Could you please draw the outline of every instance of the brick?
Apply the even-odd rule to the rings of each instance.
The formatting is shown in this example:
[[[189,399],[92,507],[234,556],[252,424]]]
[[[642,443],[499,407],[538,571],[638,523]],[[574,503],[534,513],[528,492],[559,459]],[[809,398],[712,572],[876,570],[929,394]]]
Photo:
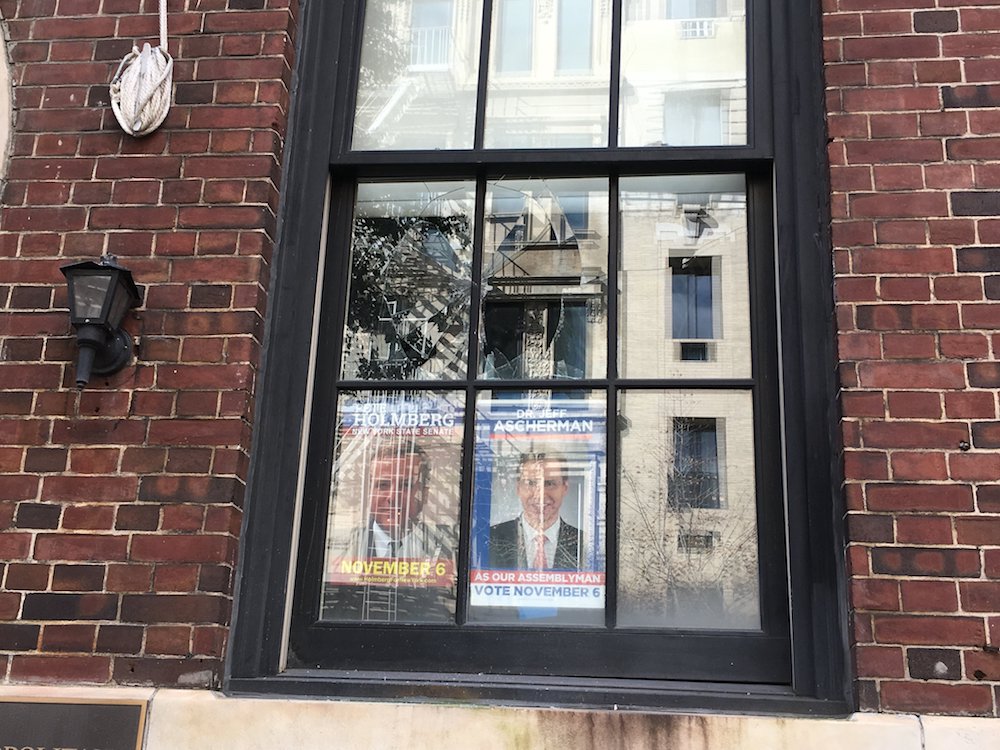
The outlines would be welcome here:
[[[852,583],[852,604],[857,610],[899,611],[899,594],[898,583],[895,581],[879,579],[854,579]]]
[[[37,503],[18,503],[14,524],[19,528],[48,529],[58,528],[62,509],[60,505]]]
[[[113,676],[115,683],[125,685],[142,685],[163,686],[176,685],[188,688],[201,687],[205,688],[214,687],[219,684],[221,666],[217,660],[183,657],[140,658],[116,659]]]
[[[943,646],[980,645],[984,640],[984,626],[981,618],[937,615],[909,615],[879,614],[874,616],[874,629],[876,642],[890,644]]]
[[[967,365],[969,381],[970,386],[981,388],[1000,388],[1000,362],[974,362]]]
[[[113,560],[124,560],[127,554],[128,540],[125,536],[93,535],[83,534],[39,534],[35,544],[35,557],[39,560],[104,561]]]
[[[854,652],[857,675],[861,677],[887,677],[900,678],[904,676],[904,662],[902,649],[895,647],[867,646],[856,646]]]
[[[947,463],[944,454],[933,452],[894,452],[890,460],[892,476],[895,480],[945,480],[949,478]]]
[[[972,424],[972,444],[977,448],[996,448],[1000,447],[1000,422],[977,422]]]
[[[88,652],[93,651],[96,637],[97,626],[90,624],[85,625],[77,624],[47,624],[42,630],[42,637],[41,650],[49,652]]]
[[[891,391],[887,398],[889,416],[895,418],[940,419],[942,412],[940,395],[934,392],[914,391]],[[908,385],[918,387],[922,384],[913,378]]]
[[[101,591],[104,585],[105,569],[103,565],[63,565],[54,565],[53,569],[51,589],[55,591]]]
[[[122,604],[122,620],[126,622],[143,623],[224,623],[228,612],[227,602],[221,597],[200,594],[196,595],[181,594],[169,595],[162,594],[154,595],[124,594]]]
[[[992,247],[979,246],[960,248],[956,251],[958,263],[958,270],[962,272],[1000,272],[1000,247]]]
[[[975,550],[910,547],[884,547],[873,549],[871,555],[873,573],[892,575],[964,577],[978,577],[981,572],[980,558]]]
[[[993,613],[1000,612],[1000,581],[964,581],[959,584],[960,597],[962,608],[968,612],[980,612]]]
[[[902,608],[906,613],[935,612],[947,613],[958,611],[958,593],[957,584],[952,581],[924,580],[901,580],[900,589]]]
[[[56,621],[71,620],[114,620],[118,613],[118,597],[111,594],[33,593],[27,593],[24,598],[22,616],[24,620]]]
[[[39,626],[35,625],[12,623],[0,623],[0,650],[15,651],[31,651],[37,648],[40,630]]]
[[[964,655],[965,659],[965,671],[967,679],[981,680],[1000,681],[1000,654],[995,651],[990,652],[982,651],[965,651]]]
[[[1000,485],[992,484],[994,485],[980,485],[977,489],[977,501],[980,511],[1000,513]]]
[[[865,447],[897,449],[910,448],[957,448],[961,442],[969,440],[969,430],[966,425],[958,423],[918,422],[917,421],[899,422],[877,421],[873,420],[864,425],[863,434]]]
[[[943,511],[973,511],[972,488],[966,485],[946,484],[887,484],[870,484],[866,492],[868,510],[879,511],[904,510]]]
[[[931,649],[911,648],[906,651],[907,667],[910,677],[923,680],[959,680],[962,676],[962,661],[961,652],[956,649]]]
[[[61,682],[98,683],[107,682],[111,673],[111,659],[103,656],[47,655],[13,655],[10,668],[11,678],[17,681],[45,683]]]

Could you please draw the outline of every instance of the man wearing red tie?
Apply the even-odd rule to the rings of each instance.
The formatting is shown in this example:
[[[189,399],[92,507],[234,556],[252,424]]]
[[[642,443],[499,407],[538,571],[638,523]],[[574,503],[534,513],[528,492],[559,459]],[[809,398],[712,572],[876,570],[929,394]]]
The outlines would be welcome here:
[[[517,485],[517,493],[522,506],[522,513],[516,518],[491,527],[489,539],[489,567],[499,569],[576,570],[580,569],[580,530],[560,518],[560,511],[565,497],[569,489],[568,468],[564,459],[559,455],[535,453],[521,455]]]

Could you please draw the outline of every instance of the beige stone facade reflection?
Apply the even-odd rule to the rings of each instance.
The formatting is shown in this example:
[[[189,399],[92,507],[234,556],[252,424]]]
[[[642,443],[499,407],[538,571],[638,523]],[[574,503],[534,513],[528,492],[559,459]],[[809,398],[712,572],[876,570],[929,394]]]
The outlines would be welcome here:
[[[759,600],[752,397],[749,392],[702,391],[628,391],[620,395],[619,411],[622,416],[619,537],[619,623],[638,626],[748,629],[759,628]],[[677,419],[713,419],[717,428],[718,507],[698,507],[697,497],[690,507],[670,494],[674,472],[676,423]]]
[[[751,355],[746,199],[742,177],[708,176],[687,178],[623,178],[621,184],[621,207],[622,255],[619,298],[620,373],[627,378],[745,378],[751,375]],[[710,262],[712,285],[712,335],[686,341],[704,346],[705,360],[684,360],[683,339],[674,339],[671,260],[683,262],[689,258]]]
[[[703,16],[683,17],[662,0],[625,0],[625,20],[622,37],[622,67],[620,129],[620,146],[680,146],[741,145],[747,142],[746,55],[746,16],[744,0],[724,0],[701,4],[707,8]]]

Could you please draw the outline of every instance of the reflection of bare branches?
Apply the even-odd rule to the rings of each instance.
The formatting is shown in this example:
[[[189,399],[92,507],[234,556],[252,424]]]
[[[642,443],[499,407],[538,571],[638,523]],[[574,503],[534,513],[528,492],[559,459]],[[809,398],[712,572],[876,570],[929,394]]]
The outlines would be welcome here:
[[[631,456],[624,450],[620,483],[620,597],[622,620],[634,625],[723,628],[758,626],[758,558],[754,492],[743,487],[729,492],[720,504],[719,485],[724,483],[717,457],[705,455],[701,460],[689,456],[677,457],[677,445],[684,442],[683,433],[694,420],[671,418],[675,430],[660,430],[656,445],[642,444],[642,456]],[[703,480],[714,471],[718,475],[715,483]]]

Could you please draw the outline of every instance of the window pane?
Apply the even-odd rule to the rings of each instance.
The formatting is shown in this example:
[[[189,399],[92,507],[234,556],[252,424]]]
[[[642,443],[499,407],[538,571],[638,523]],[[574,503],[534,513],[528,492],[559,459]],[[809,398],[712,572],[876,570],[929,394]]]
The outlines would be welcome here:
[[[394,149],[459,149],[473,146],[483,0],[463,4],[457,13],[454,0],[379,0],[366,5],[352,147],[357,150]]]
[[[618,141],[621,146],[693,146],[740,145],[747,143],[746,46],[746,16],[742,1],[726,3],[719,0],[625,0],[625,19],[622,36],[620,126]]]
[[[517,393],[481,392],[476,407],[475,487],[474,491],[470,583],[470,621],[490,623],[604,625],[605,590],[606,402],[603,394],[542,391],[529,396]]]
[[[701,391],[626,391],[619,394],[620,460],[620,495],[618,623],[623,626],[716,629],[754,629],[760,626],[752,397],[749,392]]]
[[[438,182],[434,183],[365,183],[358,186],[352,239],[349,301],[344,335],[342,377],[346,379],[453,379],[465,377],[468,340],[470,278],[474,217],[474,184],[470,182]]]
[[[594,3],[590,0],[561,0],[557,3],[539,0],[495,0],[487,94],[485,144],[486,148],[536,148],[607,147],[608,143],[611,9],[609,3]]]
[[[340,395],[328,522],[322,619],[341,621],[446,622],[454,621],[459,498],[460,491],[464,397],[462,393],[412,392],[351,392]]]
[[[608,250],[608,182],[600,179],[508,180],[487,185],[483,267],[484,293],[482,307],[480,371],[484,377],[505,379],[602,377],[606,371],[606,301]]]
[[[619,369],[623,376],[632,378],[723,377],[747,377],[751,376],[746,191],[742,175],[631,177],[620,180],[622,250],[619,305]]]

